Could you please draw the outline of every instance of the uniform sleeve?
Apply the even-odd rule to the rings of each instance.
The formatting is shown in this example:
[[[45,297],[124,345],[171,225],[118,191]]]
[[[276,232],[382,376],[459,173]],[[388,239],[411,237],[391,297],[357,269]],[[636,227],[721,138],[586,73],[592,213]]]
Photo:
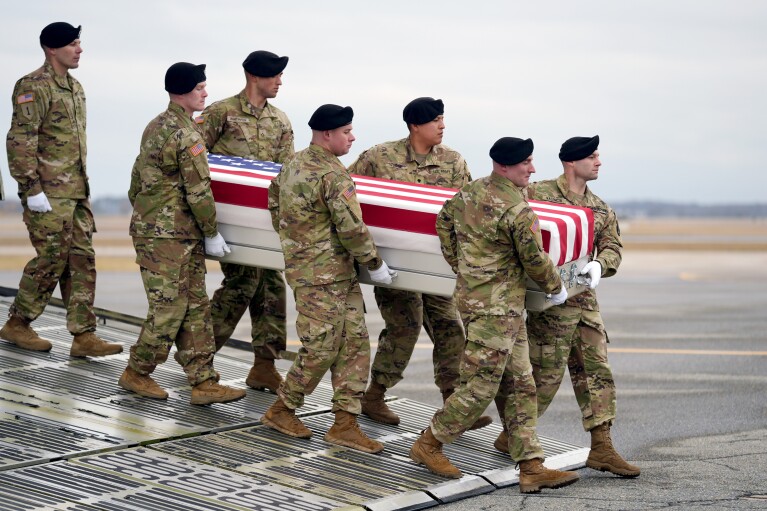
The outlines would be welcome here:
[[[281,186],[280,181],[282,174],[282,169],[271,181],[268,190],[268,208],[271,218],[272,225],[275,231],[279,233],[279,202],[280,188]]]
[[[141,189],[141,181],[139,165],[140,155],[135,161],[131,171],[131,179],[128,194],[129,201],[132,207],[134,205],[135,200]]]
[[[452,268],[453,272],[457,274],[458,268],[457,245],[457,240],[454,223],[455,203],[458,199],[458,193],[457,195],[445,202],[436,219],[436,230],[440,241],[441,249],[444,258]]]
[[[511,221],[510,231],[521,264],[526,274],[546,293],[556,293],[560,291],[562,283],[558,273],[547,253],[543,250],[543,246],[538,217],[529,206],[525,206],[514,218],[507,221]]]
[[[600,232],[595,234],[596,242],[596,250],[597,254],[595,260],[601,264],[603,277],[611,277],[616,273],[622,259],[622,245],[617,216],[613,209],[609,209],[608,218]]]
[[[370,159],[370,150],[366,150],[360,154],[356,160],[348,167],[348,172],[351,174],[373,177],[375,176],[374,167],[373,163]]]
[[[460,155],[455,168],[457,173],[455,174],[452,186],[455,188],[461,188],[466,184],[472,181],[472,178],[465,159]]]
[[[50,91],[45,87],[41,86],[35,82],[23,79],[18,81],[14,89],[12,100],[13,111],[11,125],[6,141],[6,148],[10,174],[18,183],[18,189],[20,194],[25,197],[39,194],[43,191],[41,186],[37,160],[39,128],[49,111],[51,100]]]
[[[198,133],[194,132],[190,135],[185,136],[178,150],[178,164],[182,187],[188,204],[196,222],[202,231],[205,237],[214,237],[217,232],[217,224],[215,203],[210,186],[210,172],[203,140]]]
[[[282,133],[275,157],[275,162],[282,163],[287,163],[292,158],[295,153],[294,142],[294,135],[291,124],[286,117],[283,121],[285,128]]]
[[[357,198],[354,183],[348,175],[330,173],[323,176],[324,199],[329,209],[331,218],[340,242],[356,261],[372,269],[380,267],[381,261],[371,234],[362,219],[361,208]]]
[[[201,131],[206,148],[211,152],[214,146],[221,136],[223,132],[224,124],[226,120],[226,113],[224,109],[220,109],[213,105],[205,109],[202,114],[203,121],[201,127]]]

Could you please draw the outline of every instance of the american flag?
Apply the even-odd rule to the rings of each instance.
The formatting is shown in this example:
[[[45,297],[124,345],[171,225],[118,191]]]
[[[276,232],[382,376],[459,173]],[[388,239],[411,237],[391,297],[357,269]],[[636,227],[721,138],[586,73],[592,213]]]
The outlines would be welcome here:
[[[422,245],[423,236],[435,239],[431,245],[439,255],[439,244],[436,240],[436,218],[445,201],[456,193],[455,189],[395,181],[384,179],[352,175],[365,223],[375,231],[377,244],[384,246],[397,246],[409,244],[408,233],[412,235],[414,244]],[[269,181],[281,170],[281,164],[214,154],[209,154],[208,158],[212,179],[211,186],[216,203],[267,210]],[[593,214],[590,209],[530,200],[531,208],[538,214],[544,247],[557,267],[589,254],[593,245]],[[392,243],[387,245],[379,242],[380,233],[390,234],[383,243]]]

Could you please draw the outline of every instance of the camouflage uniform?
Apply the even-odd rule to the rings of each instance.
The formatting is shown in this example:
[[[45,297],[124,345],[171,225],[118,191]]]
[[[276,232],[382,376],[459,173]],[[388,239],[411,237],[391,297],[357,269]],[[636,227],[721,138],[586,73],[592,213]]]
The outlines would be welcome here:
[[[193,121],[180,105],[170,102],[168,109],[150,122],[143,133],[140,153],[132,169],[129,199],[134,208],[130,228],[149,305],[148,313],[137,342],[131,349],[129,366],[140,375],[149,375],[157,365],[164,362],[172,345],[176,343],[182,364],[192,387],[216,376],[212,364],[215,350],[209,304],[205,286],[205,267],[203,237],[214,237],[217,232],[215,203],[210,188],[210,174],[203,140]]]
[[[402,379],[423,325],[434,345],[433,360],[435,382],[442,392],[453,390],[458,384],[460,359],[465,343],[465,335],[452,298],[380,287],[374,287],[375,297],[386,327],[379,334],[379,344],[371,369],[371,380],[391,389]],[[349,168],[349,173],[413,183],[418,183],[451,188],[459,188],[472,180],[465,161],[459,153],[441,144],[435,146],[422,162],[418,161],[409,139],[405,139],[379,144],[362,153]]]
[[[569,370],[576,398],[581,410],[583,427],[588,431],[603,423],[613,423],[616,411],[616,395],[613,377],[607,358],[607,347],[608,339],[598,306],[595,290],[588,289],[569,299],[562,305],[552,307],[542,312],[530,312],[527,319],[530,343],[530,354],[538,395],[538,411],[541,416],[553,399],[562,381],[566,365]],[[570,191],[565,175],[561,175],[558,179],[531,184],[528,189],[529,197],[533,199],[590,208],[594,212],[595,258],[602,265],[602,277],[609,277],[615,274],[621,261],[622,244],[616,214],[608,205],[587,188],[584,196],[577,195]]]
[[[382,264],[371,236],[363,221],[353,182],[342,163],[329,151],[317,145],[312,145],[297,153],[272,182],[269,191],[269,207],[275,229],[279,232],[285,261],[285,276],[295,295],[298,315],[296,326],[302,346],[278,392],[280,398],[291,410],[302,406],[306,395],[313,391],[325,373],[330,369],[334,388],[333,412],[343,411],[358,415],[361,411],[360,399],[366,387],[370,361],[370,349],[368,333],[364,320],[362,297],[354,266],[355,261],[374,269]]]
[[[250,310],[252,347],[256,357],[268,359],[279,358],[280,352],[286,350],[286,286],[280,271],[221,262],[221,269],[225,275],[220,287],[215,291],[211,303],[214,334],[218,349],[230,338],[246,309]],[[212,104],[203,111],[201,127],[207,148],[213,153],[281,163],[287,162],[294,153],[294,140],[292,127],[285,113],[267,102],[263,109],[250,104],[244,90],[240,94]]]
[[[79,82],[69,74],[58,76],[47,61],[42,67],[17,81],[12,97],[13,111],[11,126],[7,136],[6,145],[10,173],[18,183],[18,193],[24,207],[23,218],[37,255],[27,263],[10,313],[32,321],[42,313],[56,287],[60,283],[63,300],[67,307],[67,328],[74,335],[94,331],[96,327],[96,318],[93,312],[96,280],[95,254],[92,243],[95,224],[89,201],[89,186],[86,171],[86,118],[85,95]],[[42,213],[31,211],[27,206],[27,199],[43,191],[48,199],[53,211]]]
[[[455,197],[446,202],[438,217],[437,228],[445,258],[457,274],[455,294],[457,308],[466,320],[467,342],[460,368],[461,384],[433,417],[431,427],[434,437],[442,443],[450,443],[472,425],[496,395],[507,402],[503,412],[511,439],[511,455],[515,462],[544,457],[535,429],[537,420],[535,389],[528,353],[526,333],[522,318],[526,288],[527,274],[547,293],[558,293],[562,284],[555,267],[543,250],[538,220],[519,189],[508,179],[494,173],[464,186]]]

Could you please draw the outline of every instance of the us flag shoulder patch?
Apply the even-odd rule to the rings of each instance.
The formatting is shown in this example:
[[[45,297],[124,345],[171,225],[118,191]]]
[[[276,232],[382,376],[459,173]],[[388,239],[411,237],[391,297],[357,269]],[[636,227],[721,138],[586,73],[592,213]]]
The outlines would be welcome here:
[[[201,115],[198,116],[194,118],[194,122],[197,124],[203,124],[204,122],[204,117]]]
[[[540,225],[539,218],[536,216],[534,220],[530,226],[530,229],[533,234],[538,234],[540,231]]]
[[[34,93],[27,93],[17,96],[17,104],[22,104],[34,101]]]
[[[355,188],[353,184],[343,191],[342,195],[346,201],[350,200],[351,198],[355,193]]]
[[[199,143],[189,148],[189,151],[192,155],[194,157],[198,156],[200,154],[205,151],[205,146],[201,143]]]

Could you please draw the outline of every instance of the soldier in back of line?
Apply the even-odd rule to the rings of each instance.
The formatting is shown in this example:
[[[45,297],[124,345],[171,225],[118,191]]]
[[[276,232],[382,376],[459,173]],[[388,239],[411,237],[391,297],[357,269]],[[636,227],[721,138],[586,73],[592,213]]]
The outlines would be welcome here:
[[[294,138],[291,124],[286,114],[267,101],[276,97],[282,82],[282,74],[288,62],[288,56],[280,57],[268,51],[259,50],[249,54],[243,63],[246,82],[244,90],[232,97],[213,103],[203,111],[201,126],[207,149],[213,153],[285,164],[294,154]],[[255,360],[246,378],[246,385],[256,389],[267,388],[276,393],[282,379],[273,362],[286,348],[286,287],[281,271],[220,262],[224,278],[211,300],[214,337],[217,352],[230,338],[246,309],[250,310],[252,346]]]
[[[471,426],[496,396],[504,400],[504,422],[511,433],[508,448],[520,471],[519,486],[522,493],[538,492],[542,488],[557,488],[578,481],[578,473],[549,470],[542,465],[544,455],[536,431],[537,416],[535,386],[531,370],[523,315],[527,275],[551,296],[552,303],[563,303],[568,295],[555,267],[544,251],[538,218],[524,198],[523,191],[535,169],[532,163],[533,141],[504,136],[489,149],[494,166],[491,175],[469,183],[444,205],[438,216],[437,229],[444,257],[457,274],[455,300],[467,329],[467,343],[461,366],[460,385],[433,417],[431,422],[411,448],[409,457],[443,477],[458,478],[463,475],[442,452],[442,444],[452,442]]]
[[[332,375],[334,424],[324,436],[325,441],[370,453],[380,452],[384,448],[382,444],[369,438],[360,429],[356,418],[361,411],[360,400],[365,389],[370,363],[370,343],[364,318],[363,299],[354,265],[355,261],[369,268],[371,280],[389,285],[395,275],[378,255],[373,239],[363,221],[354,183],[338,157],[347,154],[355,138],[352,133],[353,108],[327,104],[318,108],[308,121],[313,134],[309,147],[297,153],[272,181],[269,190],[269,208],[275,230],[279,233],[285,262],[285,276],[294,293],[297,312],[296,328],[302,347],[278,390],[278,398],[261,419],[264,424],[284,434],[300,438],[309,438],[313,434],[294,413],[304,404],[305,396],[312,393],[329,369]]]
[[[10,173],[18,184],[18,192],[23,208],[23,219],[29,232],[30,240],[37,254],[24,268],[17,295],[9,311],[10,317],[0,332],[0,337],[22,348],[37,351],[49,351],[53,346],[48,340],[40,338],[29,324],[42,314],[58,284],[67,312],[67,329],[74,336],[69,355],[76,357],[112,355],[122,352],[122,345],[104,342],[95,333],[97,319],[93,311],[96,282],[96,268],[92,237],[96,227],[89,200],[90,193],[86,165],[86,108],[83,87],[68,71],[78,68],[82,50],[80,38],[81,26],[75,27],[65,22],[56,22],[45,27],[38,38],[46,58],[43,66],[17,81],[12,95],[13,113],[6,145]]]
[[[380,332],[378,347],[371,369],[371,381],[363,399],[363,413],[379,423],[398,424],[399,418],[384,401],[386,391],[401,381],[423,326],[434,344],[433,353],[434,378],[444,401],[458,385],[459,365],[465,342],[465,335],[452,298],[376,286],[374,290],[377,304],[385,323],[384,329]],[[454,188],[460,188],[472,179],[464,158],[457,152],[442,144],[444,128],[444,105],[442,100],[429,97],[419,97],[407,104],[402,111],[409,133],[407,138],[377,145],[363,152],[349,168],[349,173],[407,182]],[[487,426],[493,420],[488,416],[481,416],[471,429]]]
[[[179,360],[192,387],[190,403],[198,405],[234,401],[245,397],[245,390],[220,385],[213,364],[215,350],[210,309],[205,283],[205,253],[220,257],[230,250],[218,232],[215,204],[210,187],[210,174],[204,142],[192,118],[194,112],[203,110],[206,96],[205,66],[181,62],[170,66],[165,75],[165,89],[169,94],[170,101],[167,109],[148,124],[142,135],[140,153],[133,166],[128,196],[133,208],[130,230],[149,306],[147,316],[136,343],[131,347],[128,365],[119,379],[122,388],[148,398],[167,399],[168,395],[150,376],[158,364],[164,363],[174,342],[177,347]]]
[[[562,144],[559,156],[563,166],[563,174],[557,178],[531,184],[528,190],[531,199],[590,208],[594,215],[594,255],[581,271],[590,275],[590,288],[568,299],[564,304],[528,314],[527,322],[532,366],[537,389],[539,415],[543,414],[553,399],[563,379],[565,367],[569,368],[570,377],[578,404],[581,410],[583,428],[591,434],[591,448],[586,464],[590,468],[615,474],[624,477],[636,477],[640,475],[640,468],[625,461],[613,447],[610,431],[616,416],[616,388],[607,355],[608,338],[600,312],[595,290],[601,277],[611,277],[616,273],[622,259],[622,243],[616,214],[607,204],[592,192],[586,183],[597,179],[601,165],[598,149],[599,137],[572,137]]]

